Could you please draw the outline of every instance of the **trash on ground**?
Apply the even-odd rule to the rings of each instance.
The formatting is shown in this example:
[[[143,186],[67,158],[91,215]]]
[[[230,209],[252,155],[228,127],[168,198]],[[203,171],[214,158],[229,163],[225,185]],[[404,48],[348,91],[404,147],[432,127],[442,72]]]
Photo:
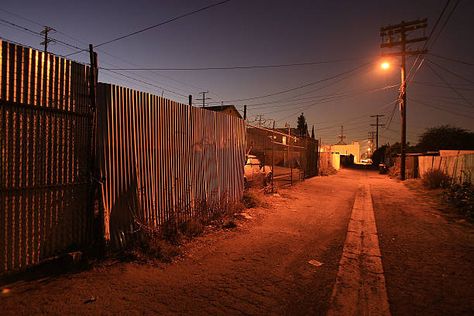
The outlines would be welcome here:
[[[309,259],[308,263],[314,266],[319,267],[323,265],[323,263],[318,261],[314,259],[310,260]]]
[[[245,212],[242,212],[240,215],[244,217],[246,219],[252,219],[252,216],[249,214]]]
[[[10,294],[11,290],[8,288],[2,288],[1,294],[3,295],[7,295]]]
[[[97,299],[96,297],[92,296],[90,298],[85,301],[84,300],[84,304],[87,304],[95,302]]]

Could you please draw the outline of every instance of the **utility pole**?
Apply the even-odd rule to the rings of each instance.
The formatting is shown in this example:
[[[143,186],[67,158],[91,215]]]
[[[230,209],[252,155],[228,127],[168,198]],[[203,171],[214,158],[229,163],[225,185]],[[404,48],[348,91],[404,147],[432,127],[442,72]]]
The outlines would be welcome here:
[[[373,147],[376,132],[374,131],[369,131],[368,134],[368,139],[370,143],[370,148],[373,153],[373,149],[374,145]]]
[[[205,103],[206,101],[212,99],[208,97],[206,97],[207,92],[208,93],[210,92],[208,91],[204,91],[199,93],[200,94],[202,94],[202,98],[199,98],[195,100],[200,101],[202,100],[202,108],[205,108]]]
[[[52,42],[55,40],[48,38],[48,36],[49,32],[54,31],[56,30],[50,27],[46,26],[45,26],[43,30],[39,33],[43,35],[44,35],[44,41],[40,43],[40,45],[44,45],[44,52],[47,53],[48,51],[48,43]]]
[[[387,48],[400,47],[400,51],[385,53],[381,56],[401,56],[401,76],[400,97],[401,127],[401,150],[400,179],[405,181],[406,137],[406,87],[406,56],[420,55],[426,53],[427,49],[417,50],[407,50],[407,44],[422,42],[426,42],[429,38],[425,36],[408,39],[409,32],[426,29],[427,25],[427,18],[406,22],[402,21],[400,24],[381,27],[380,31],[380,35],[382,38],[381,48]]]
[[[275,138],[274,134],[275,130],[275,120],[273,120],[272,133],[271,137],[272,145],[272,165],[271,170],[272,174],[271,179],[272,193],[274,193],[274,146]]]
[[[247,105],[244,105],[243,119],[246,120],[247,118]]]
[[[379,119],[380,117],[384,117],[384,115],[376,114],[378,115],[372,115],[369,117],[375,117],[376,119],[376,124],[370,124],[370,126],[375,126],[376,128],[376,145],[375,149],[377,150],[379,147],[379,126],[382,127],[386,125],[384,124],[379,124]]]
[[[344,139],[347,137],[345,136],[344,135],[344,130],[342,125],[341,128],[341,134],[337,137],[340,139],[338,143],[335,145],[346,145],[346,142],[345,144]]]
[[[262,122],[265,122],[264,118],[263,120],[263,116],[264,115],[260,114],[258,116],[257,114],[256,121],[258,122],[258,126],[260,127],[262,126]]]

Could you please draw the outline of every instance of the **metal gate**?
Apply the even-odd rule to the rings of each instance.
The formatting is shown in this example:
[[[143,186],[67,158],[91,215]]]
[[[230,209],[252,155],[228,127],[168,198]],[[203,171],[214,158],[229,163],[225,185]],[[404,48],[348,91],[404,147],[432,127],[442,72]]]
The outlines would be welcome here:
[[[92,240],[92,226],[93,216],[89,209],[92,118],[88,85],[90,67],[62,58],[0,40],[0,150],[1,154],[0,167],[0,274],[9,271],[17,270],[37,263],[56,254],[82,246]]]

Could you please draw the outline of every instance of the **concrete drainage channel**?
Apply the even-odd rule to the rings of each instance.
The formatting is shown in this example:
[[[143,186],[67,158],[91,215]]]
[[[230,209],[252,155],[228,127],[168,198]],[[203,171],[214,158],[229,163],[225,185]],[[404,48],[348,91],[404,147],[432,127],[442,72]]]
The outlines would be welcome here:
[[[359,188],[353,206],[345,243],[339,266],[336,282],[333,289],[328,315],[390,315],[390,312],[380,250],[369,184],[362,184]]]

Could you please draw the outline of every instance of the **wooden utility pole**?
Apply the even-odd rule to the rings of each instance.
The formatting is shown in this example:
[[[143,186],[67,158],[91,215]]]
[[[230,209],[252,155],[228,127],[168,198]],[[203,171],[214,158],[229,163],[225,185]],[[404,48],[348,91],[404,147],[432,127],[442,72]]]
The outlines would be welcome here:
[[[387,48],[400,47],[400,51],[385,53],[381,56],[401,56],[401,76],[400,97],[401,127],[401,150],[400,179],[405,181],[406,137],[406,87],[406,56],[426,54],[427,50],[426,49],[416,50],[407,50],[407,44],[411,44],[421,42],[425,42],[429,39],[425,36],[414,38],[408,38],[409,33],[414,31],[427,29],[427,18],[406,22],[402,21],[400,24],[387,26],[380,29],[380,35],[382,38],[381,48]]]
[[[247,105],[244,105],[243,119],[246,120],[247,118]]]
[[[52,28],[47,26],[45,26],[43,30],[39,33],[43,35],[44,35],[44,41],[40,43],[40,45],[44,45],[44,52],[47,53],[48,51],[48,43],[53,42],[53,40],[49,38],[48,37],[49,32],[54,31],[56,31]]]
[[[376,114],[378,115],[372,115],[369,117],[375,117],[376,119],[376,124],[370,124],[371,126],[375,126],[376,128],[376,145],[375,149],[378,149],[379,147],[379,126],[382,127],[386,125],[384,124],[379,124],[379,119],[380,117],[384,117],[384,115]]]
[[[204,91],[199,93],[202,94],[202,98],[196,99],[197,101],[201,101],[202,99],[202,107],[205,108],[205,103],[206,101],[212,99],[208,97],[206,97],[207,92],[208,93],[210,92],[208,91]]]
[[[273,126],[272,128],[273,132],[271,136],[272,144],[272,166],[271,173],[272,171],[271,182],[272,193],[274,193],[274,147],[275,137],[274,133],[275,129],[275,120],[273,120]]]

